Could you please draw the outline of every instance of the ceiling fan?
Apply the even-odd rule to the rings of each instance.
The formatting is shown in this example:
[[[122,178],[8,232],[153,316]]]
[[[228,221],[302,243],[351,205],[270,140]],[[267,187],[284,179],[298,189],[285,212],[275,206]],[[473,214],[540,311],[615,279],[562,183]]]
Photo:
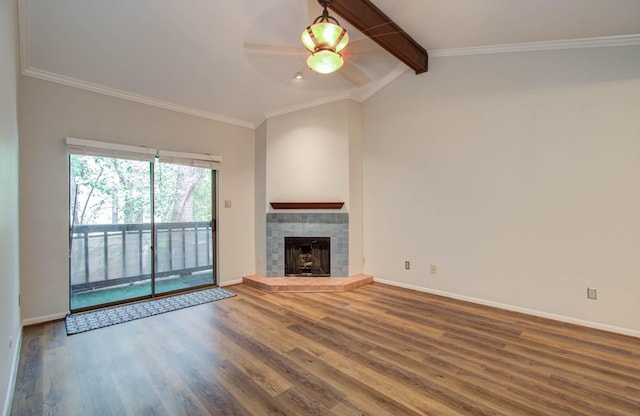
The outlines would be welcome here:
[[[419,74],[428,71],[428,52],[423,48],[384,13],[369,0],[308,0],[309,26],[303,31],[302,42],[298,41],[298,46],[277,45],[245,42],[245,49],[251,53],[264,53],[278,55],[308,55],[307,66],[322,74],[335,71],[356,87],[364,85],[371,81],[370,77],[356,64],[358,57],[381,52],[381,47]],[[349,42],[349,36],[335,18],[329,15],[327,7],[367,37]],[[335,39],[327,41],[319,38],[328,31],[335,32]],[[314,19],[318,9],[317,2],[323,8],[322,14]],[[321,69],[314,69],[313,66],[318,63]]]

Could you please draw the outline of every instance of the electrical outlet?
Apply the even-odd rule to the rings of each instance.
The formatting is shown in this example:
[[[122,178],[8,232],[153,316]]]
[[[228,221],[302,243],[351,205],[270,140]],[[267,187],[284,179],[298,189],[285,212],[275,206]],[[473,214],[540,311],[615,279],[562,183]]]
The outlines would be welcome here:
[[[430,267],[430,273],[433,274],[437,274],[437,265],[433,264],[431,264]]]
[[[587,288],[587,295],[588,299],[595,300],[597,300],[597,289],[595,288]]]
[[[406,270],[410,270],[410,263],[409,261],[405,261],[405,268]]]

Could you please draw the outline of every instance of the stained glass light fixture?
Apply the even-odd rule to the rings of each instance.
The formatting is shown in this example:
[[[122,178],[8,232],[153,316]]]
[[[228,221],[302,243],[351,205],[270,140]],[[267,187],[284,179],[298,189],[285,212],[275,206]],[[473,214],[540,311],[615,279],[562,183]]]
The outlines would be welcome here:
[[[302,34],[302,44],[312,53],[307,60],[308,67],[318,73],[326,74],[334,72],[342,66],[344,61],[340,53],[348,43],[349,39],[347,32],[343,27],[341,27],[337,20],[329,15],[327,8],[330,4],[332,0],[318,0],[323,8],[323,13],[315,19],[313,23],[304,30]]]

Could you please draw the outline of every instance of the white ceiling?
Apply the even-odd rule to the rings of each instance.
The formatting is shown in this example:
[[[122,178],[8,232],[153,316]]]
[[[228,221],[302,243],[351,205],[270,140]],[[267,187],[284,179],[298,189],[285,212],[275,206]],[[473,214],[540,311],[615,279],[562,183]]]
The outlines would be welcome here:
[[[21,66],[25,74],[120,97],[250,127],[254,127],[268,116],[294,109],[347,97],[362,101],[404,71],[406,67],[385,51],[378,48],[346,57],[346,61],[360,69],[371,80],[358,88],[340,74],[320,75],[304,69],[306,56],[299,40],[301,32],[322,9],[313,1],[302,0],[20,0]],[[640,44],[640,0],[374,0],[375,4],[427,50],[431,57],[465,54],[612,44]],[[297,47],[300,51],[268,52],[245,48],[246,43]],[[346,25],[352,40],[364,38],[355,29]],[[293,80],[294,74],[304,70],[303,80]],[[418,77],[429,77],[428,72]]]

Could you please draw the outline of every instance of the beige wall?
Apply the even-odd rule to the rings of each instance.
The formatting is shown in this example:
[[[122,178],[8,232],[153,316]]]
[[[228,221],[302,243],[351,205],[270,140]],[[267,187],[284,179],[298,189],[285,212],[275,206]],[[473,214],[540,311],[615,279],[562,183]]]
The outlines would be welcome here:
[[[431,59],[430,72],[419,76],[406,73],[366,102],[363,107],[364,144],[365,270],[380,279],[423,290],[434,291],[600,327],[640,335],[640,215],[640,46]],[[598,288],[599,300],[586,300],[587,286]],[[411,270],[404,270],[404,260],[411,261]],[[430,264],[437,265],[437,274],[430,274]]]
[[[224,158],[219,174],[218,203],[219,268],[221,285],[236,280],[254,271],[254,130],[148,106],[27,77],[22,77],[21,88],[20,124],[21,128],[20,155],[21,252],[22,314],[23,322],[36,322],[62,316],[68,311],[68,265],[67,261],[68,197],[67,158],[63,141],[66,136],[149,147],[177,151],[218,154]],[[232,200],[232,208],[224,208],[224,200]]]
[[[0,379],[0,411],[7,415],[12,391],[12,381],[17,367],[17,353],[20,349],[16,347],[20,332],[20,309],[18,304],[19,288],[19,280],[18,173],[18,138],[17,93],[18,68],[17,51],[17,4],[15,0],[0,0],[0,179],[0,194],[2,198],[0,205]]]

